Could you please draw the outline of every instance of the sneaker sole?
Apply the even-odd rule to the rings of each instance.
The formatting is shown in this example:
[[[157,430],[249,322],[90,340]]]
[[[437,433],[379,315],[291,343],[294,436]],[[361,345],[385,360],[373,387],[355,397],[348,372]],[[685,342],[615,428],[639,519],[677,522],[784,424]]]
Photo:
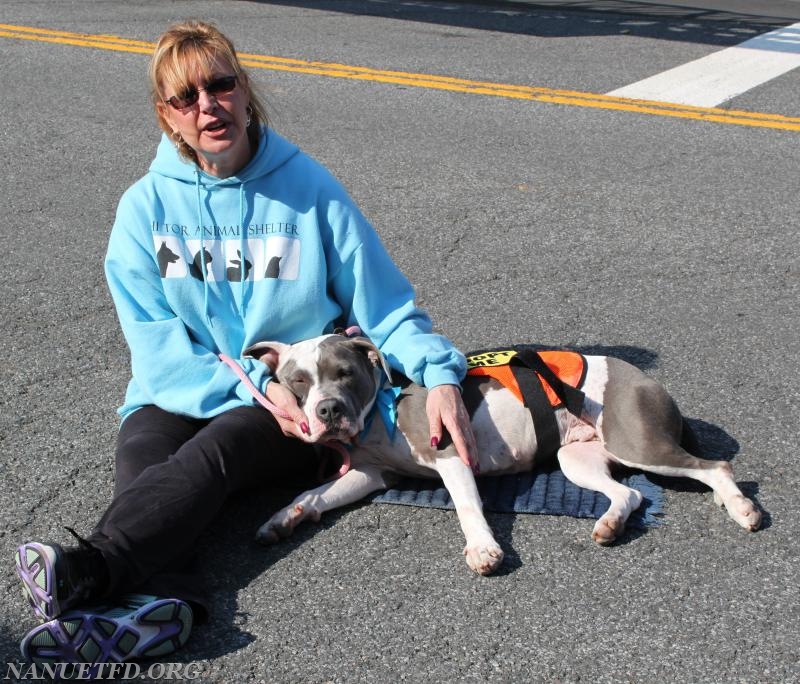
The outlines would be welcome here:
[[[38,617],[46,621],[52,620],[59,615],[60,607],[56,596],[55,577],[55,562],[47,551],[45,545],[34,542],[20,546],[15,555],[15,561],[16,571],[22,582],[24,595]],[[55,544],[50,546],[56,549]]]
[[[21,644],[21,655],[29,662],[41,665],[64,663],[85,663],[96,665],[163,656],[171,653],[184,645],[188,639],[193,619],[191,608],[183,601],[176,599],[159,599],[146,604],[133,613],[128,613],[123,617],[114,617],[107,613],[94,613],[89,610],[72,610],[34,629],[26,635]]]

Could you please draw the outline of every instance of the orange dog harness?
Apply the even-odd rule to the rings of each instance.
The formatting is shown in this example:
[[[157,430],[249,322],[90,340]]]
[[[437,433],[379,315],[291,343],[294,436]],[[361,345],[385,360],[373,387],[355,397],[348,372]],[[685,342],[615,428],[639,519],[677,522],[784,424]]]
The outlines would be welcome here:
[[[467,357],[468,375],[493,377],[512,392],[522,403],[527,403],[510,364],[511,359],[517,356],[517,351],[491,351]],[[574,388],[580,388],[585,380],[586,372],[586,360],[582,354],[571,351],[542,351],[537,354],[556,376],[564,383]],[[561,407],[564,402],[541,374],[536,373],[552,407]]]
[[[554,409],[565,408],[576,416],[581,417],[584,396],[580,389],[585,380],[587,369],[586,358],[578,352],[549,350],[536,352],[531,349],[522,347],[509,350],[493,350],[467,355],[467,376],[492,377],[510,390],[530,411],[536,433],[538,450],[550,454],[555,454],[560,446],[560,435]]]

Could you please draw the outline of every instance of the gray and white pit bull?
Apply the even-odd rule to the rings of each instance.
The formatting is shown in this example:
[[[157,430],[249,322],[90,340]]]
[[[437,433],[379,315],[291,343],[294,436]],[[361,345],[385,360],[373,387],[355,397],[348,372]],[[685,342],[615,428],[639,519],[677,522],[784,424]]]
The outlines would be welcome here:
[[[382,420],[372,420],[366,433],[361,435],[384,376],[392,374],[378,349],[367,338],[333,334],[290,345],[266,341],[249,348],[248,353],[268,364],[277,380],[292,390],[310,421],[308,441],[320,443],[334,439],[352,443],[350,470],[343,476],[299,495],[293,502],[273,515],[258,531],[258,540],[269,544],[289,535],[305,519],[319,520],[321,513],[358,501],[376,490],[389,488],[402,476],[441,478],[453,500],[466,541],[464,553],[469,567],[481,574],[490,574],[500,566],[504,555],[486,521],[472,470],[462,462],[450,442],[432,449],[428,429],[425,388],[405,380],[397,405],[397,431],[391,440]],[[642,504],[641,493],[612,479],[611,469],[618,464],[665,476],[690,477],[712,488],[715,500],[744,529],[754,531],[760,526],[761,512],[738,488],[729,462],[698,459],[680,446],[684,420],[665,388],[633,366],[613,357],[588,356],[582,415],[578,417],[561,408],[556,411],[561,443],[556,456],[564,475],[576,485],[603,493],[612,503],[595,525],[591,536],[598,544],[610,544],[623,532],[628,516]],[[466,376],[462,394],[470,415],[479,453],[480,474],[497,475],[531,470],[541,461],[530,410],[495,379]]]

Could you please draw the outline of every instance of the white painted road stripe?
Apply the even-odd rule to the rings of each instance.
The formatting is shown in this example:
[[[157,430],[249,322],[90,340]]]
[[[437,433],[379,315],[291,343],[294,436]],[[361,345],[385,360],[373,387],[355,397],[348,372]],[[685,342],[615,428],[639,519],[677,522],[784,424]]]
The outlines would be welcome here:
[[[751,89],[800,66],[800,22],[756,37],[736,46],[719,51],[710,55],[608,93],[611,96],[666,102],[703,107],[715,107]]]

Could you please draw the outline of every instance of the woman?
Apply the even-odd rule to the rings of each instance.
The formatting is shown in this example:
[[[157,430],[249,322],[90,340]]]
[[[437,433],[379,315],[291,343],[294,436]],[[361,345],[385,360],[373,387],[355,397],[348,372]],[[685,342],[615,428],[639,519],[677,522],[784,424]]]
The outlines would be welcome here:
[[[164,134],[149,172],[121,198],[106,257],[106,274],[122,329],[131,351],[132,378],[127,389],[117,447],[114,499],[91,535],[73,548],[31,542],[20,547],[16,564],[32,606],[44,623],[26,636],[21,649],[32,660],[92,662],[166,654],[186,643],[192,622],[207,616],[203,592],[189,566],[194,544],[229,495],[254,483],[305,484],[317,467],[317,452],[302,439],[308,429],[305,415],[290,392],[270,379],[268,366],[241,355],[248,346],[264,338],[292,342],[331,332],[336,325],[357,325],[379,346],[394,369],[431,388],[428,407],[432,445],[448,430],[464,460],[475,461],[474,441],[458,387],[465,370],[464,358],[446,339],[432,333],[428,316],[415,306],[412,287],[391,261],[379,239],[342,188],[325,169],[267,127],[264,110],[228,39],[207,23],[189,23],[173,26],[159,39],[149,70],[156,115]],[[254,385],[292,418],[277,418],[258,406],[232,370],[218,360],[220,352],[235,358]]]

